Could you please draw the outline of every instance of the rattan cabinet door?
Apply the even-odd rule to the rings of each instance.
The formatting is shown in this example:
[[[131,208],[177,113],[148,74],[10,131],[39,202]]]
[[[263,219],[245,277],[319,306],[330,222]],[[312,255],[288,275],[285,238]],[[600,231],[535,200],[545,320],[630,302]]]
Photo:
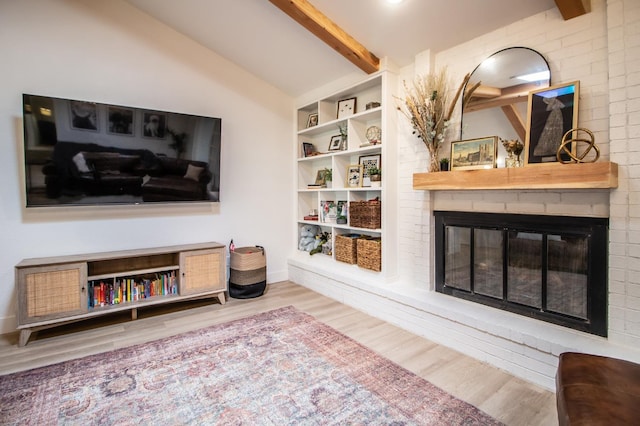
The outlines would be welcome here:
[[[226,291],[226,282],[225,253],[223,248],[210,249],[180,252],[180,269],[181,273],[179,285],[180,295],[192,295],[201,293],[214,292],[218,291],[222,292]]]
[[[19,308],[19,321],[20,325],[36,323],[86,313],[88,309],[87,300],[87,263],[79,263],[59,264],[21,268],[17,269],[16,274],[18,286]]]

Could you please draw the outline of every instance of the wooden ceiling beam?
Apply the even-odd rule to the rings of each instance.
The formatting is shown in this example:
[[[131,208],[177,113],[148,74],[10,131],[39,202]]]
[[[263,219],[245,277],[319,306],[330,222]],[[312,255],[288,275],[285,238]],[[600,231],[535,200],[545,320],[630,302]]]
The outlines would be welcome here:
[[[589,12],[591,7],[590,0],[555,0],[556,5],[565,20],[568,20],[575,17],[583,15]]]
[[[379,59],[361,44],[343,30],[306,0],[268,0],[273,4],[346,58],[365,72],[370,74],[379,70]]]

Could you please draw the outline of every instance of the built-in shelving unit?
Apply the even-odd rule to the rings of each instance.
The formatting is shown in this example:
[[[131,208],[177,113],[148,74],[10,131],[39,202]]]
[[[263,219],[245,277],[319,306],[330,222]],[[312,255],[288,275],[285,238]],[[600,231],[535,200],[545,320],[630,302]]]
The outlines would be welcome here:
[[[147,306],[170,303],[194,298],[215,297],[224,305],[227,288],[225,246],[218,243],[202,243],[186,245],[44,258],[26,259],[16,265],[16,280],[18,288],[19,346],[25,346],[32,332],[113,312],[130,310],[132,319],[137,319],[137,309]]]
[[[295,161],[296,191],[296,222],[298,242],[302,225],[319,225],[322,231],[332,234],[331,244],[332,252],[331,258],[337,267],[349,267],[351,272],[359,270],[357,266],[335,261],[335,239],[337,235],[358,234],[382,239],[382,271],[375,274],[384,277],[396,274],[397,238],[393,223],[395,219],[391,209],[396,208],[396,164],[395,131],[388,131],[393,100],[390,89],[392,76],[387,70],[372,75],[360,82],[337,92],[297,108],[297,126],[295,130],[295,141],[298,155]],[[381,227],[373,229],[354,226],[347,211],[345,223],[338,223],[334,217],[323,220],[323,210],[329,201],[336,205],[378,199],[381,203]],[[357,187],[349,183],[348,168],[352,165],[358,165],[369,158],[379,158],[381,163],[381,183],[372,185],[367,178]],[[332,169],[332,180],[325,187],[309,189],[308,185],[315,183],[318,172],[325,169]],[[338,109],[341,101],[355,98],[355,112],[351,115],[338,117]],[[297,260],[312,266],[317,256],[328,257],[321,254],[310,256],[304,251],[298,250]],[[372,144],[368,136],[377,128],[381,133],[380,141]],[[335,139],[340,137],[342,129],[347,131],[346,141],[336,149]],[[304,144],[311,144],[316,152],[312,156],[304,150]],[[309,115],[317,116],[317,124],[309,126]],[[304,219],[314,211],[318,213],[318,220]],[[336,211],[341,216],[342,211]]]
[[[609,189],[618,187],[618,164],[611,162],[570,164],[552,163],[527,166],[528,167],[454,171],[431,173],[416,173],[413,177],[413,188],[417,190],[499,190],[518,189],[522,190],[533,189]]]

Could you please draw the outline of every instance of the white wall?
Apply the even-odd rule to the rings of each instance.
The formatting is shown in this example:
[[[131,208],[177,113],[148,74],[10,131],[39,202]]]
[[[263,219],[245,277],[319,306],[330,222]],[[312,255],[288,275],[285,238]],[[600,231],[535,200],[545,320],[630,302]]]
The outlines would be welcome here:
[[[579,126],[593,130],[604,160],[616,161],[620,167],[619,189],[614,190],[548,191],[416,191],[412,189],[412,174],[428,170],[428,154],[422,142],[411,134],[411,129],[403,118],[398,118],[398,176],[400,263],[401,281],[385,286],[373,286],[365,280],[337,278],[290,265],[290,279],[428,338],[495,365],[534,383],[553,390],[558,355],[568,350],[608,355],[640,362],[640,195],[640,174],[636,170],[640,160],[640,82],[638,71],[640,59],[640,2],[633,0],[591,0],[592,12],[565,22],[556,8],[522,20],[435,55],[427,51],[417,56],[414,65],[401,70],[401,79],[411,80],[415,74],[425,72],[428,67],[447,67],[456,82],[487,57],[505,47],[522,46],[538,50],[550,63],[553,84],[580,80]],[[608,338],[598,337],[436,293],[434,284],[432,210],[446,210],[610,217],[609,296],[609,323]]]
[[[82,253],[210,241],[227,244],[232,237],[237,246],[260,244],[266,248],[268,257],[268,282],[287,279],[286,258],[290,251],[291,231],[292,177],[290,144],[286,137],[291,131],[293,100],[283,93],[120,0],[101,2],[86,0],[29,0],[1,2],[0,7],[0,54],[2,61],[0,76],[0,145],[4,156],[0,170],[0,333],[14,331],[16,324],[14,265],[24,258]],[[21,93],[30,93],[218,117],[222,118],[221,203],[178,206],[67,207],[25,210]]]

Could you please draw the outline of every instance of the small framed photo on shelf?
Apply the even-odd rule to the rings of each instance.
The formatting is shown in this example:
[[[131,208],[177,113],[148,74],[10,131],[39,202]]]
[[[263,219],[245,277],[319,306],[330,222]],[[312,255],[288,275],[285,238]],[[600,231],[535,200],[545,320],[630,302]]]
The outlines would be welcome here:
[[[338,151],[342,149],[342,136],[340,135],[336,135],[331,137],[328,150],[331,151]]]
[[[309,114],[307,122],[307,128],[314,127],[318,125],[318,114],[316,113],[313,113]]]
[[[317,171],[315,182],[314,184],[316,185],[325,186],[326,188],[327,180],[327,175],[330,171],[327,169],[322,169]]]
[[[356,97],[350,98],[338,101],[337,118],[339,119],[348,117],[356,113]]]
[[[457,141],[451,142],[451,158],[450,163],[452,171],[457,170],[468,170],[496,168],[498,136],[491,136],[489,137]]]
[[[564,134],[570,130],[578,127],[579,80],[532,91],[528,94],[528,108],[525,147],[525,165],[538,164],[553,162],[557,162],[557,151],[560,145]],[[570,149],[574,155],[576,148],[574,144]]]
[[[316,152],[315,147],[312,143],[307,142],[303,142],[302,145],[302,151],[303,157],[309,157],[313,155]]]
[[[363,169],[362,165],[356,164],[352,164],[347,167],[347,173],[346,186],[350,188],[356,188],[362,186],[362,181]]]
[[[362,182],[362,187],[371,187],[371,182],[369,174],[369,169],[373,168],[380,169],[381,167],[381,154],[371,154],[373,155],[359,156],[359,164],[363,167]]]

